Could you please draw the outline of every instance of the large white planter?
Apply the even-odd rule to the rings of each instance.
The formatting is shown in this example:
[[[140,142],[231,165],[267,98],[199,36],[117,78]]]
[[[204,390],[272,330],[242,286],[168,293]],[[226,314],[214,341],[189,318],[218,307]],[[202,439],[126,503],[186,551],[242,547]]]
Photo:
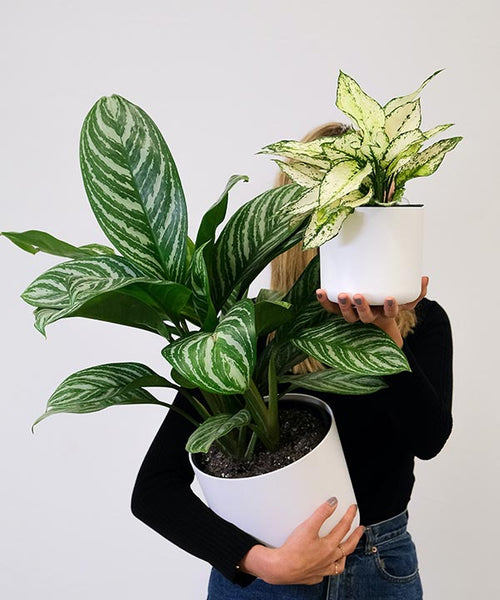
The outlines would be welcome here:
[[[356,501],[332,411],[326,403],[310,395],[290,393],[285,398],[292,400],[311,404],[322,409],[331,420],[331,426],[325,438],[311,452],[294,463],[270,473],[246,478],[221,478],[208,475],[198,468],[190,455],[191,462],[208,505],[220,516],[236,525],[266,544],[275,547],[282,545],[294,528],[312,514],[318,506],[332,496],[336,496],[339,502],[336,512],[323,524],[320,535],[326,535],[340,519],[350,505]],[[360,523],[357,515],[352,527],[351,531]]]
[[[351,296],[357,293],[363,294],[371,305],[382,305],[386,296],[394,296],[399,304],[413,301],[420,295],[422,270],[423,236],[423,207],[416,205],[399,205],[391,207],[359,207],[346,219],[339,234],[320,248],[321,287],[326,290],[329,299],[334,302],[338,302],[338,295],[343,292]]]

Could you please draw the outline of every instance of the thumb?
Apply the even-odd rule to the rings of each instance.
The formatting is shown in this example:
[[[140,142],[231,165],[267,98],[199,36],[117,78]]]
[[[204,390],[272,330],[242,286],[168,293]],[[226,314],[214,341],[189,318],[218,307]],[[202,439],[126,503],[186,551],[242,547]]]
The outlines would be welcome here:
[[[314,534],[318,534],[320,529],[323,524],[333,513],[338,505],[338,501],[336,497],[332,497],[325,502],[320,505],[304,523],[304,526]]]

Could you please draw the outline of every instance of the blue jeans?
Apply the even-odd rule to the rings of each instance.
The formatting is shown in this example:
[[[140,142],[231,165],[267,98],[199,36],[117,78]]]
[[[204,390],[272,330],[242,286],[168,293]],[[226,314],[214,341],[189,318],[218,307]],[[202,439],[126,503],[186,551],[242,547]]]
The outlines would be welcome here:
[[[208,592],[208,600],[422,600],[422,591],[415,547],[407,529],[408,513],[404,512],[388,520],[369,526],[352,554],[347,557],[345,571],[337,576],[325,577],[322,583],[311,585],[270,585],[258,578],[248,586],[243,588],[231,582],[214,569],[211,573]]]

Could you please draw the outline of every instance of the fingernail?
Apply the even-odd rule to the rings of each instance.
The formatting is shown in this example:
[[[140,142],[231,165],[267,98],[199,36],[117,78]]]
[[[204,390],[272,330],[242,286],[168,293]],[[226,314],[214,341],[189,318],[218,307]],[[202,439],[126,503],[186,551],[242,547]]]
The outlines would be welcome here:
[[[392,307],[393,305],[393,300],[388,300],[387,303],[389,307]]]
[[[316,293],[316,295],[318,299],[322,299],[323,298],[323,294],[319,293]]]
[[[339,302],[343,305],[345,305],[347,302],[347,298],[345,297],[341,297],[340,299],[339,297]]]
[[[360,298],[356,298],[354,299],[356,304],[359,305],[363,304],[362,303],[362,299]]]
[[[331,497],[326,501],[329,505],[333,507],[337,505],[338,501],[336,497]]]

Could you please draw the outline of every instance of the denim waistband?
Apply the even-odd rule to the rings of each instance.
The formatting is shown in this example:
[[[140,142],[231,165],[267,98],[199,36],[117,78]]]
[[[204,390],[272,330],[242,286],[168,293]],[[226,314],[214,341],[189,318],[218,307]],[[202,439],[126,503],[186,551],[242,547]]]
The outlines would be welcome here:
[[[376,551],[376,546],[400,535],[406,532],[408,520],[408,510],[387,520],[367,526],[366,530],[359,542],[354,552],[360,554],[369,554]]]

